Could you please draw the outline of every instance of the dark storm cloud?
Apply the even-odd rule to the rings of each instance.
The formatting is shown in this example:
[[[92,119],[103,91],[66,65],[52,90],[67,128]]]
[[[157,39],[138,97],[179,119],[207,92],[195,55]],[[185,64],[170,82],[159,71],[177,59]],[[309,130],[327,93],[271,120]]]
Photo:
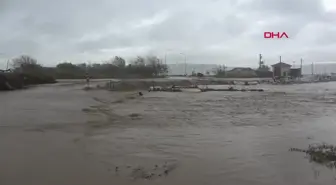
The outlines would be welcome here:
[[[173,62],[180,59],[179,52],[187,53],[190,62],[199,63],[226,63],[230,65],[253,65],[259,52],[271,58],[279,54],[283,54],[289,57],[304,57],[319,58],[319,53],[330,58],[336,58],[333,54],[326,55],[330,47],[334,48],[336,40],[331,34],[335,29],[335,10],[330,9],[320,0],[232,0],[228,1],[216,0],[173,0],[169,1],[161,0],[74,0],[70,1],[66,0],[51,1],[47,0],[0,0],[0,34],[1,38],[0,47],[0,61],[22,54],[31,54],[46,64],[51,65],[58,61],[70,59],[76,62],[86,60],[99,60],[117,55],[121,55],[127,58],[140,54],[155,54],[161,56],[169,49],[173,49],[170,53]],[[286,40],[264,40],[263,31],[283,31],[289,33],[290,39]],[[319,29],[314,31],[314,27]]]

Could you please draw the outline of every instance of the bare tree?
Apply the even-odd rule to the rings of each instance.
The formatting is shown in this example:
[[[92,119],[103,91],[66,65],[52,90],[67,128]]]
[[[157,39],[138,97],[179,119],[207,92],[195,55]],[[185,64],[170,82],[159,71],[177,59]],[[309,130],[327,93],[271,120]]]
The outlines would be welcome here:
[[[112,64],[119,67],[125,67],[126,66],[126,62],[122,57],[114,56],[116,57],[112,60]]]
[[[168,73],[168,68],[166,64],[163,64],[162,60],[155,56],[149,56],[147,57],[146,66],[152,69],[153,70],[153,74],[156,76]]]
[[[12,61],[12,65],[14,69],[14,70],[18,70],[22,72],[36,72],[41,70],[42,68],[42,66],[37,63],[37,60],[27,55],[23,55],[17,58],[14,58]]]
[[[134,65],[139,66],[145,66],[145,59],[143,57],[139,56],[133,61]]]
[[[26,65],[38,65],[37,62],[37,60],[27,55],[23,55],[17,58],[15,58],[11,61],[13,62],[13,66],[14,68],[18,68],[22,67]]]

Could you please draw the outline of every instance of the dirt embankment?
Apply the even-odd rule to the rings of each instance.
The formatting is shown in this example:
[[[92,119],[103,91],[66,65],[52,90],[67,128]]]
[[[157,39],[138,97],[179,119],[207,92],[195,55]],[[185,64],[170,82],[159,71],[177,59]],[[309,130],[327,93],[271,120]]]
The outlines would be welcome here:
[[[102,85],[97,85],[96,87],[101,89],[105,89],[115,91],[125,91],[142,90],[146,90],[153,86],[168,87],[173,85],[177,86],[181,86],[202,85],[226,85],[233,84],[233,80],[224,80],[202,79],[185,79],[181,80],[173,79],[163,79],[161,80],[132,80],[112,81],[108,82]]]
[[[189,79],[151,79],[153,80],[147,79],[134,79],[115,81],[111,81],[99,84],[95,86],[90,86],[100,89],[105,89],[115,91],[125,91],[142,90],[146,90],[153,86],[160,87],[171,87],[172,85],[179,86],[203,85],[254,85],[262,83],[268,82],[268,79],[253,79],[255,80],[247,79],[231,79],[209,78],[191,78]]]
[[[3,90],[8,90],[21,89],[25,87],[25,86],[32,85],[45,84],[56,83],[56,81],[53,77],[43,74],[36,74],[8,73],[0,73],[0,91]]]

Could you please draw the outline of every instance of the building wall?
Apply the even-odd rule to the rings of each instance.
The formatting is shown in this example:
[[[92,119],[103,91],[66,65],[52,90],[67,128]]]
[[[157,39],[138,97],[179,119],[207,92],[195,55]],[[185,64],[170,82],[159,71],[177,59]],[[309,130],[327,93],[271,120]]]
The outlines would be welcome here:
[[[253,71],[248,70],[244,71],[231,70],[233,71],[227,71],[226,73],[226,77],[239,78],[246,78],[257,77],[256,73],[254,72],[256,71],[251,70]]]
[[[273,67],[273,72],[274,76],[279,77],[289,76],[290,75],[290,71],[291,67]]]
[[[273,67],[273,76],[276,77],[280,76],[281,71],[280,67]]]
[[[297,78],[301,77],[302,73],[301,75],[301,69],[299,68],[294,68],[296,69],[291,69],[290,72],[290,76],[293,78]]]
[[[290,71],[291,67],[282,67],[281,74],[282,72],[281,76],[289,76],[290,75]]]

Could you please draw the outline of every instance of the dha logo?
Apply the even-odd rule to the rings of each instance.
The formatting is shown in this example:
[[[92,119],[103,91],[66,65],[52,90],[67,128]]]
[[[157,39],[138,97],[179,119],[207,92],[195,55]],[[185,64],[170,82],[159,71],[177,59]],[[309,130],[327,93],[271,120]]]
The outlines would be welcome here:
[[[289,38],[286,32],[281,32],[283,33],[279,32],[264,32],[264,38],[269,39],[277,38],[280,39],[284,37]]]

